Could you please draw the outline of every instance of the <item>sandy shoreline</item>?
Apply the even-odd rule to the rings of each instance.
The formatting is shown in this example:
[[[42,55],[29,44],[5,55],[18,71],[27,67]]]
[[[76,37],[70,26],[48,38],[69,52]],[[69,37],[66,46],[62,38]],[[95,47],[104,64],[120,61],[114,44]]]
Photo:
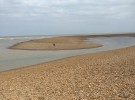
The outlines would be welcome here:
[[[10,47],[10,49],[28,50],[73,50],[80,49],[95,48],[100,47],[103,45],[98,43],[89,42],[83,41],[87,39],[87,37],[71,36],[62,36],[60,37],[46,38],[44,39],[32,40],[24,42],[18,43]]]
[[[53,100],[78,100],[82,99],[87,100],[94,100],[92,99],[100,100],[104,100],[102,99],[109,100],[113,99],[116,100],[133,100],[135,96],[135,61],[135,46],[132,46],[127,48],[98,53],[92,54],[88,54],[74,57],[66,58],[61,60],[35,65],[34,65],[30,67],[23,68],[0,73],[0,98],[3,100],[9,100],[7,99],[14,100],[20,99],[28,100],[26,99],[37,100],[48,100],[46,99]]]

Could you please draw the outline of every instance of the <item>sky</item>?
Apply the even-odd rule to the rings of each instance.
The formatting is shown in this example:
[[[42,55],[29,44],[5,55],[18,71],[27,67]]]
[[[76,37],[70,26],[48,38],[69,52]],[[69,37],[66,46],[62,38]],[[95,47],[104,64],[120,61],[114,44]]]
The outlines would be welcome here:
[[[48,35],[67,34],[97,34],[108,33],[135,32],[135,0],[0,0],[0,36],[19,35]]]

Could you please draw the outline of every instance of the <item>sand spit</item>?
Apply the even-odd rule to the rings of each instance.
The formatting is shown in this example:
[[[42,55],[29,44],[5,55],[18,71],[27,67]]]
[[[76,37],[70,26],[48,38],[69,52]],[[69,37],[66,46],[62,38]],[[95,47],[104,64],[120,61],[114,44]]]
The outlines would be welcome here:
[[[135,46],[130,47],[121,49],[98,53],[93,54],[89,54],[73,57],[67,58],[60,60],[41,64],[28,67],[9,71],[3,72],[0,73],[0,100],[135,100]]]
[[[92,48],[101,47],[102,45],[98,43],[88,42],[84,41],[86,38],[87,37],[83,38],[85,37],[71,36],[64,36],[62,37],[56,37],[44,39],[34,40],[29,41],[20,43],[18,43],[10,47],[12,49],[16,49],[31,50],[66,50],[77,49],[81,49]]]

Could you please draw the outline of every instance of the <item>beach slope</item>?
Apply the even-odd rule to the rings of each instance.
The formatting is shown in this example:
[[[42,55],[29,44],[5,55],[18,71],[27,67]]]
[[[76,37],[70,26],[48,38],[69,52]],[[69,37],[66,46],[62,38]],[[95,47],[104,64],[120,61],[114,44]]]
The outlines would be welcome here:
[[[92,54],[88,54],[74,57],[66,58],[61,60],[30,66],[23,68],[9,71],[3,72],[0,73],[0,99],[3,100],[134,100],[135,98],[135,46],[131,47],[109,51]]]

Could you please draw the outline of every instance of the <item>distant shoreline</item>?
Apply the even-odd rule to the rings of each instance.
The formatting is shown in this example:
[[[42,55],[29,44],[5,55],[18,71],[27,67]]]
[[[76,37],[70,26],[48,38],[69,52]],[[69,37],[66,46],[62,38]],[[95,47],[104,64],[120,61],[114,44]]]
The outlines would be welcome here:
[[[56,34],[49,35],[45,34],[47,35],[22,35],[18,36],[20,35],[14,36],[16,35],[12,36],[0,36],[0,38],[4,37],[2,38],[15,37],[29,37],[34,36],[32,37],[36,37],[40,36],[38,37],[43,36],[59,36],[57,37],[62,36],[102,36],[113,35],[111,36],[116,35],[114,36],[119,35],[131,36],[135,36],[135,32],[127,32],[125,33],[101,33],[103,34],[99,33],[93,33],[87,34],[89,33],[85,34],[84,33],[80,34],[64,34],[54,35]],[[83,34],[85,35],[82,35]]]

